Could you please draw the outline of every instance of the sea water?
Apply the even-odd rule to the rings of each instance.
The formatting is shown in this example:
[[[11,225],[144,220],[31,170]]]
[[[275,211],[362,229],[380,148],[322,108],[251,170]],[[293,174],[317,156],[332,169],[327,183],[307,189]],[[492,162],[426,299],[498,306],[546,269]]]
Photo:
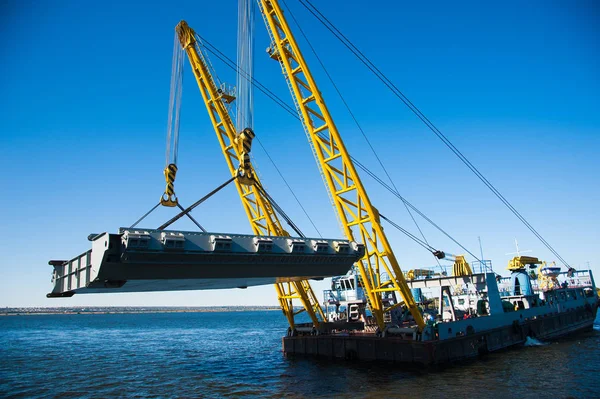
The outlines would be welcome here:
[[[147,398],[217,398],[221,397],[296,398],[353,398],[382,397],[423,398],[504,397],[537,398],[541,396],[590,398],[600,396],[600,317],[596,318],[595,329],[540,346],[524,347],[497,352],[477,361],[472,361],[435,371],[405,371],[386,364],[287,358],[281,353],[281,339],[287,328],[286,321],[280,311],[255,311],[249,312],[193,313],[42,315],[0,317],[0,397],[48,398],[55,397],[109,398],[118,397]]]

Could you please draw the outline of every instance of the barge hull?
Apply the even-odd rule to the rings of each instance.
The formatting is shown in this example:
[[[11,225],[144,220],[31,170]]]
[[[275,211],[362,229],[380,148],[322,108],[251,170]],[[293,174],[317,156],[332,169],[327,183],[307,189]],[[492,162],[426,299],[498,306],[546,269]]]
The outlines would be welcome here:
[[[403,365],[413,365],[419,367],[440,365],[473,358],[485,353],[497,351],[524,343],[528,337],[539,339],[553,339],[577,332],[592,329],[597,309],[597,304],[589,307],[580,307],[564,313],[555,313],[503,327],[440,341],[415,341],[394,337],[377,337],[373,335],[320,335],[283,337],[283,351],[286,356],[308,356],[365,361],[383,361]]]

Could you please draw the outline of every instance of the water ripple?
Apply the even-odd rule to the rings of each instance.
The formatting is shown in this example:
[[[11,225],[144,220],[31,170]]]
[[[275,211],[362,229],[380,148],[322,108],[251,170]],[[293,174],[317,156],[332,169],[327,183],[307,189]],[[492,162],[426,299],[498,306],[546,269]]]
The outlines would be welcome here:
[[[509,397],[536,398],[541,396],[566,397],[597,397],[600,390],[600,378],[596,376],[600,365],[600,318],[596,320],[595,330],[545,345],[506,350],[477,361],[433,372],[409,372],[378,363],[363,364],[324,360],[284,358],[281,351],[281,338],[287,327],[280,312],[242,312],[238,313],[204,313],[20,316],[0,318],[0,397],[54,398],[205,398],[235,397],[290,398],[334,397],[338,398],[398,397],[402,396],[435,398],[450,397]]]

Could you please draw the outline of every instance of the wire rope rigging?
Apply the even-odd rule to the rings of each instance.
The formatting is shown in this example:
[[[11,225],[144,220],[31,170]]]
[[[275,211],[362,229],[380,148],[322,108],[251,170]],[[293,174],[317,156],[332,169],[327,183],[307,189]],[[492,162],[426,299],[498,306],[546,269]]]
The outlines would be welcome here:
[[[281,0],[299,31],[305,40],[318,62],[322,68],[337,94],[341,100],[365,141],[381,167],[395,192],[399,195],[399,192],[395,184],[388,171],[368,137],[337,85],[329,72],[302,28],[295,17],[285,0]],[[413,214],[404,200],[402,202],[411,219],[415,225],[426,245],[429,245],[428,241]],[[434,258],[441,269],[441,265],[439,261],[440,258],[434,254]]]
[[[238,25],[237,48],[237,63],[239,66],[236,76],[236,129],[239,133],[245,128],[254,129],[253,116],[254,103],[252,86],[249,80],[242,75],[253,76],[254,67],[253,62],[254,30],[254,0],[238,0]]]
[[[174,207],[178,205],[178,200],[174,190],[174,184],[178,168],[177,163],[179,139],[179,126],[182,92],[183,70],[184,52],[178,44],[177,34],[175,36],[173,50],[169,106],[168,123],[167,127],[165,164],[164,174],[166,182],[166,186],[165,191],[161,198],[161,205],[169,207]]]
[[[298,0],[302,5],[322,24],[359,60],[397,97],[452,151],[484,184],[540,241],[551,252],[568,268],[572,268],[566,261],[541,235],[516,209],[499,191],[458,149],[423,113],[420,109],[416,107],[399,88],[367,57],[326,17],[308,0]]]
[[[241,76],[248,80],[251,84],[281,108],[296,119],[301,120],[295,109],[270,89],[255,78],[245,73],[241,69],[234,61],[222,52],[205,38],[198,35],[201,40],[204,49],[213,55],[231,69],[235,71],[241,71]],[[392,187],[386,183],[362,163],[358,161],[356,157],[349,155],[355,164],[364,171],[380,185],[395,196],[414,212],[420,216],[426,221],[477,260],[481,260],[476,256],[447,232],[429,218],[415,206],[399,193],[396,187]],[[260,141],[258,142],[268,155],[268,153]],[[408,237],[412,239],[413,234],[409,233]],[[399,230],[405,234],[405,229]],[[422,241],[429,245],[426,239]],[[435,259],[440,259],[436,255]],[[431,252],[429,248],[425,248]]]
[[[251,86],[256,88],[298,120],[300,120],[295,110],[288,105],[288,104],[269,89],[254,78],[252,73],[249,68],[244,69],[237,63],[223,53],[205,38],[196,33],[197,40],[202,50],[204,50],[214,56],[235,72],[238,80],[238,88],[243,87],[239,82],[240,80]],[[319,237],[323,237],[320,231],[293,189],[285,177],[265,146],[263,144],[259,137],[254,138],[258,143],[292,195],[296,202],[315,230]],[[236,121],[238,128],[243,125],[248,126],[253,125],[253,119],[248,120],[246,114],[238,112]],[[236,107],[241,106],[236,99]],[[240,96],[240,90],[238,89],[238,96]],[[253,104],[253,94],[251,94],[252,102]],[[256,170],[256,163],[253,161]]]

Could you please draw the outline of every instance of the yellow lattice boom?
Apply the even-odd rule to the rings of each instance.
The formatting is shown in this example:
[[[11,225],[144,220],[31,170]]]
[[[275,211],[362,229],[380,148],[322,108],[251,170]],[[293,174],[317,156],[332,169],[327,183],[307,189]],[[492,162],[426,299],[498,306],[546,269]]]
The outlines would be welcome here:
[[[265,21],[272,42],[270,50],[271,57],[279,61],[287,81],[307,135],[314,151],[333,204],[341,221],[347,238],[365,245],[366,253],[364,257],[357,265],[372,312],[381,331],[385,328],[384,313],[391,311],[397,304],[385,308],[381,297],[386,293],[393,292],[398,293],[409,309],[420,329],[424,328],[424,322],[381,225],[378,211],[372,204],[358,175],[349,154],[286,20],[279,4],[274,0],[258,0],[259,7]],[[385,281],[381,280],[383,275],[390,276]]]
[[[237,134],[228,110],[225,104],[232,101],[229,95],[226,99],[218,89],[198,42],[195,32],[188,25],[185,21],[181,21],[175,29],[181,45],[187,55],[197,82],[228,167],[231,174],[240,176],[235,182],[236,187],[254,234],[272,236],[290,236],[283,228],[269,200],[263,195],[257,187],[261,184],[249,159],[250,145],[254,134],[249,128]],[[304,308],[300,311],[306,311],[317,329],[325,318],[317,298],[307,280],[274,284],[281,307],[288,320],[291,329],[295,328],[294,316],[299,312],[294,310],[293,299],[299,300]]]

